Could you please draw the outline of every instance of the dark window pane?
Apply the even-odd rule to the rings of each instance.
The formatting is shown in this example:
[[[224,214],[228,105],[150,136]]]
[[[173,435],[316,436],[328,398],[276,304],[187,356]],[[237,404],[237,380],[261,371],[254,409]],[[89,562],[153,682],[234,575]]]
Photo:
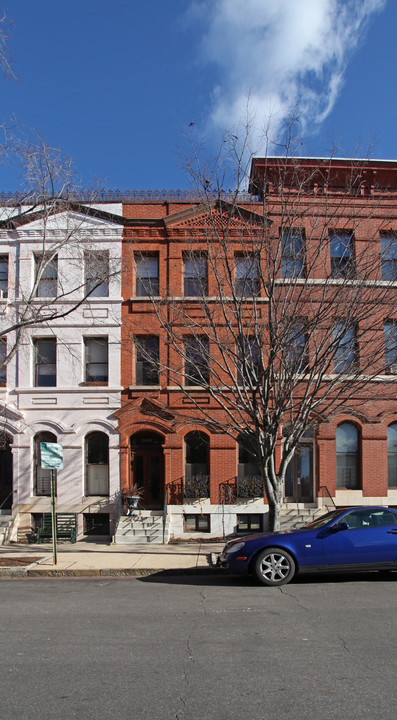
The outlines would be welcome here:
[[[397,281],[397,235],[385,235],[380,237],[382,280],[389,281]]]
[[[85,338],[86,354],[86,382],[108,382],[108,342],[107,338]]]
[[[109,493],[109,476],[108,468],[109,460],[109,441],[108,436],[103,433],[96,432],[91,434],[86,437],[86,491],[87,495],[92,495],[107,496]]]
[[[135,379],[136,385],[159,385],[159,342],[157,337],[147,337],[145,338],[140,338],[136,340],[136,366]]]
[[[36,275],[38,281],[36,293],[36,297],[57,297],[58,264],[56,256],[50,259],[48,255],[35,255]]]
[[[297,278],[304,277],[305,273],[304,272],[304,248],[302,234],[299,230],[290,230],[281,232],[281,273],[283,278]]]
[[[385,363],[388,368],[390,368],[394,365],[396,365],[396,373],[397,371],[397,322],[393,321],[384,322],[385,353]]]
[[[34,441],[34,455],[35,477],[35,495],[42,496],[50,496],[51,492],[51,470],[41,468],[41,452],[40,447],[43,442],[54,443],[58,442],[56,436],[48,432],[42,432],[35,436]],[[55,487],[55,495],[56,493],[57,470],[54,471]]]
[[[8,298],[8,256],[0,256],[0,298]]]
[[[356,330],[354,324],[349,327],[345,327],[344,323],[339,323],[335,329],[334,334],[334,339],[336,346],[334,357],[334,373],[345,373],[351,370],[353,370],[358,358],[357,355]]]
[[[204,254],[190,253],[184,255],[183,259],[184,273],[184,296],[189,297],[195,297],[206,296],[208,291],[208,275],[207,258]]]
[[[336,430],[337,477],[337,487],[342,487],[356,490],[359,486],[358,461],[358,431],[355,425],[348,422],[339,424]]]
[[[397,423],[393,423],[388,427],[387,436],[387,445],[388,467],[388,487],[397,487]]]
[[[36,363],[35,372],[35,386],[50,387],[56,387],[56,339],[46,339],[44,340],[36,340],[35,343]]]
[[[208,342],[207,338],[190,338],[185,340],[184,346],[185,358],[185,385],[198,386],[208,384],[209,380],[209,369]]]
[[[330,234],[331,276],[337,278],[345,278],[352,274],[353,268],[352,237],[350,233]]]
[[[143,297],[158,296],[159,292],[159,265],[158,254],[151,255],[135,255],[136,279],[136,288],[135,292],[137,297]]]
[[[89,297],[109,297],[109,256],[108,252],[87,252],[85,255],[85,292],[91,296]]]
[[[4,365],[7,353],[7,342],[5,338],[0,338],[0,383],[6,383],[7,375],[7,369],[5,365]]]
[[[235,255],[235,291],[236,295],[244,297],[254,297],[258,295],[260,291],[260,286],[258,260],[257,256],[253,254],[246,255]]]

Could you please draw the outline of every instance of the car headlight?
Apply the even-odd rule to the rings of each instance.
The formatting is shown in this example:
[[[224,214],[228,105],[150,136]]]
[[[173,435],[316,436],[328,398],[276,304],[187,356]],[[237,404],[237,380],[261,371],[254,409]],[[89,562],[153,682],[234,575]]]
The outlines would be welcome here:
[[[243,548],[245,544],[244,542],[238,542],[227,546],[226,546],[224,550],[224,554],[226,555],[237,552]]]

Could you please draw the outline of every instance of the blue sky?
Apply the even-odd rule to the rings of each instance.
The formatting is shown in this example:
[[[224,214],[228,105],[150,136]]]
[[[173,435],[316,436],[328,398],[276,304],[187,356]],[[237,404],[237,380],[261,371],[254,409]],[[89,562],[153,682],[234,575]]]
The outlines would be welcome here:
[[[186,133],[192,131],[197,138],[206,138],[207,149],[215,151],[223,130],[236,127],[250,97],[250,111],[254,117],[254,149],[259,149],[259,137],[266,120],[270,139],[277,139],[290,108],[296,108],[301,118],[299,155],[328,155],[336,144],[338,156],[366,155],[369,147],[373,158],[397,158],[396,47],[397,0],[180,0],[114,0],[110,3],[103,0],[11,0],[4,6],[13,23],[9,43],[17,82],[1,77],[1,119],[14,118],[18,126],[37,129],[49,145],[60,146],[72,159],[85,185],[97,179],[111,189],[184,188],[190,185],[180,164],[180,151],[187,147]],[[0,166],[0,190],[18,190],[18,170],[9,162]]]

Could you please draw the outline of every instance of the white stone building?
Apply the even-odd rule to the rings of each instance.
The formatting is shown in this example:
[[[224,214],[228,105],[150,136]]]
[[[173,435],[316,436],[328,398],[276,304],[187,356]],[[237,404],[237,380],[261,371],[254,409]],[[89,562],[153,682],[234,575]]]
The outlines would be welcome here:
[[[74,513],[77,518],[77,537],[113,534],[113,513],[119,497],[119,443],[115,413],[120,407],[121,245],[123,224],[121,204],[74,205],[59,207],[47,217],[43,211],[28,211],[24,208],[3,210],[0,226],[0,330],[11,328],[28,314],[32,317],[32,325],[24,328],[14,354],[6,368],[0,371],[0,404],[2,425],[0,455],[0,502],[2,513],[11,513],[12,521],[8,530],[8,539],[26,539],[44,512],[50,512],[50,471],[40,468],[40,441],[57,442],[63,446],[64,468],[56,471],[56,509],[58,513]],[[0,354],[10,353],[17,336],[13,330],[0,339]],[[35,315],[49,317],[60,308],[64,316],[35,323]]]

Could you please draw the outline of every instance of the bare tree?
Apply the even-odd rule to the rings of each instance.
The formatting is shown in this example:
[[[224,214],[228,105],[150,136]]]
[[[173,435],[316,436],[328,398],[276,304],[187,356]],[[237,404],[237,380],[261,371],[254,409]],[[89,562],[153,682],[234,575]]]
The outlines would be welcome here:
[[[393,195],[377,185],[369,162],[339,162],[333,158],[314,163],[290,157],[288,146],[284,157],[264,158],[253,165],[259,173],[251,178],[251,195],[240,191],[247,179],[246,147],[240,148],[236,137],[229,139],[227,161],[236,161],[235,192],[223,193],[225,159],[220,155],[212,166],[202,167],[198,155],[189,164],[199,196],[184,239],[174,240],[183,243],[184,287],[175,292],[175,285],[148,290],[161,337],[169,349],[155,354],[140,344],[139,352],[158,369],[162,386],[176,386],[189,400],[178,413],[180,422],[195,422],[213,431],[225,433],[244,445],[258,467],[269,506],[269,529],[278,529],[286,471],[305,434],[343,409],[359,412],[376,397],[389,394],[392,378],[384,364],[384,321],[396,305],[396,289],[379,254],[379,236],[383,230],[383,256],[387,258],[388,219],[395,213]],[[208,394],[212,402],[204,405],[198,398],[198,388]],[[146,331],[153,334],[153,321]]]
[[[102,213],[96,202],[98,198],[96,188],[82,188],[79,182],[71,160],[59,148],[49,147],[39,135],[35,134],[29,140],[15,144],[15,152],[23,172],[22,189],[1,207],[0,220],[3,243],[24,236],[24,227],[29,228],[31,223],[37,223],[39,240],[34,244],[34,270],[32,279],[32,260],[30,247],[25,259],[22,252],[27,243],[26,237],[14,269],[18,274],[8,277],[7,258],[0,256],[0,287],[2,298],[8,301],[0,322],[0,339],[7,336],[7,353],[0,361],[0,369],[9,363],[18,347],[26,328],[46,325],[50,327],[53,321],[70,315],[101,288],[105,295],[110,279],[121,272],[121,258],[111,259],[107,251],[100,251],[94,241],[90,242],[84,232],[84,225],[88,216],[96,218],[105,217],[109,220],[109,213]],[[58,266],[58,255],[68,259],[67,265],[63,262],[63,271]]]

